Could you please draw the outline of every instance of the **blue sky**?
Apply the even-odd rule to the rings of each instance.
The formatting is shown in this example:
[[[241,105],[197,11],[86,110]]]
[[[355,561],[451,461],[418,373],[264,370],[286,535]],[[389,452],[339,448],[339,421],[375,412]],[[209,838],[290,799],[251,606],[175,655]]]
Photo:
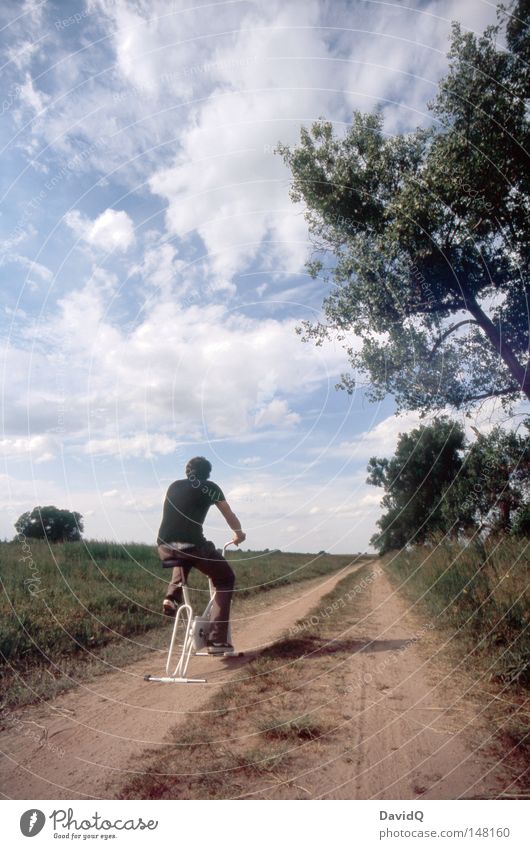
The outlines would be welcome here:
[[[370,405],[361,390],[351,396],[333,389],[347,362],[337,343],[318,348],[302,343],[294,330],[302,319],[318,318],[326,289],[303,270],[310,248],[302,209],[289,200],[289,173],[273,150],[278,141],[295,145],[301,126],[323,115],[344,131],[354,109],[382,108],[387,132],[406,131],[431,120],[425,108],[445,70],[450,20],[457,19],[476,33],[495,20],[495,4],[484,0],[421,2],[276,2],[213,2],[90,0],[83,2],[17,2],[1,4],[2,50],[0,271],[4,293],[2,315],[2,512],[0,536],[12,538],[14,519],[37,504],[57,504],[83,513],[87,537],[154,542],[165,490],[191,455],[204,454],[213,461],[213,474],[242,520],[251,547],[348,552],[366,549],[378,515],[381,492],[365,484],[367,459],[393,453],[398,433],[418,423],[415,414],[395,418],[392,398]],[[221,544],[227,536],[218,515],[209,514],[207,534]]]

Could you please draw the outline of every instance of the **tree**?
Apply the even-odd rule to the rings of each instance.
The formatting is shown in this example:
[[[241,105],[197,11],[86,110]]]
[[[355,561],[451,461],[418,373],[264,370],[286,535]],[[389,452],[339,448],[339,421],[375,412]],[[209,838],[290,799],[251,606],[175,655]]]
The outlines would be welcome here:
[[[292,172],[292,199],[304,203],[315,254],[307,269],[316,277],[322,274],[332,288],[324,303],[324,322],[302,324],[300,334],[319,343],[332,334],[345,344],[353,374],[344,374],[339,386],[352,392],[358,373],[368,378],[368,395],[373,401],[393,393],[399,409],[438,410],[449,404],[458,409],[484,398],[499,397],[508,405],[522,395],[530,399],[529,320],[530,311],[528,211],[530,195],[526,149],[530,140],[527,104],[530,76],[528,59],[530,7],[527,0],[518,0],[506,28],[507,51],[496,47],[501,25],[489,27],[480,39],[453,23],[449,70],[432,105],[433,127],[387,137],[381,115],[355,112],[350,129],[339,139],[329,121],[321,120],[301,130],[300,144],[293,149],[280,144],[279,151]],[[333,261],[325,268],[326,257]]]
[[[382,553],[411,544],[422,544],[433,532],[441,531],[455,538],[472,532],[484,535],[509,532],[519,536],[527,535],[530,528],[530,438],[495,426],[487,436],[476,431],[477,438],[471,445],[466,441],[462,427],[456,422],[442,417],[407,434],[400,434],[395,454],[391,459],[374,457],[369,460],[367,482],[386,489],[381,504],[387,510],[378,522],[381,533],[373,536],[370,542]],[[530,432],[530,420],[525,423],[526,430]]]
[[[490,533],[504,533],[512,531],[517,534],[524,535],[530,504],[530,438],[496,427],[487,436],[478,432],[476,441],[469,447],[461,473],[453,486],[445,492],[442,512],[446,529],[453,534],[472,530]],[[530,432],[530,421],[524,426]]]
[[[443,511],[443,493],[457,478],[462,468],[462,454],[465,443],[465,435],[461,425],[444,417],[435,418],[431,425],[425,425],[399,436],[395,454],[391,459],[372,457],[368,465],[369,476],[366,482],[386,489],[381,504],[387,510],[377,523],[382,532],[373,536],[370,543],[382,553],[394,549],[399,549],[409,544],[422,544],[432,532],[445,528],[446,520]]]
[[[82,515],[80,513],[58,508],[54,506],[38,506],[20,516],[15,525],[17,533],[33,539],[45,539],[49,542],[72,542],[80,540],[83,529]]]

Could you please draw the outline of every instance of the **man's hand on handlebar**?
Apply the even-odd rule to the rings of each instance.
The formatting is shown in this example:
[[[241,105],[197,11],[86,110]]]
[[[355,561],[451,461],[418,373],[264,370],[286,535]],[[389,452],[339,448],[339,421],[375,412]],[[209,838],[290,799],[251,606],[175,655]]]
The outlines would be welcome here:
[[[225,519],[228,525],[235,535],[231,543],[238,545],[246,539],[246,535],[241,528],[241,523],[239,519],[231,509],[228,503],[225,500],[216,502],[216,505]]]

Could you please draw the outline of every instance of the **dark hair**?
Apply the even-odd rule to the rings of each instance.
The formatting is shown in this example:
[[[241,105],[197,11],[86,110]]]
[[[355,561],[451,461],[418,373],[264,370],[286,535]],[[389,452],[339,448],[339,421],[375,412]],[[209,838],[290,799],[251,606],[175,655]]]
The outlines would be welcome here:
[[[202,481],[208,479],[212,469],[212,464],[204,457],[201,456],[192,458],[187,462],[185,471],[188,478],[197,478]]]

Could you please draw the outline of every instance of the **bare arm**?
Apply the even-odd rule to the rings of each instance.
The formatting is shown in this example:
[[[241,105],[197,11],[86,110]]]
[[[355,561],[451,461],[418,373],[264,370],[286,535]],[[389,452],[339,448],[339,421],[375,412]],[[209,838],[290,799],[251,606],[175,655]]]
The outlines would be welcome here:
[[[217,501],[216,505],[225,519],[230,528],[234,531],[234,537],[233,541],[237,546],[246,539],[246,534],[242,531],[240,522],[238,518],[231,508],[227,501]]]

